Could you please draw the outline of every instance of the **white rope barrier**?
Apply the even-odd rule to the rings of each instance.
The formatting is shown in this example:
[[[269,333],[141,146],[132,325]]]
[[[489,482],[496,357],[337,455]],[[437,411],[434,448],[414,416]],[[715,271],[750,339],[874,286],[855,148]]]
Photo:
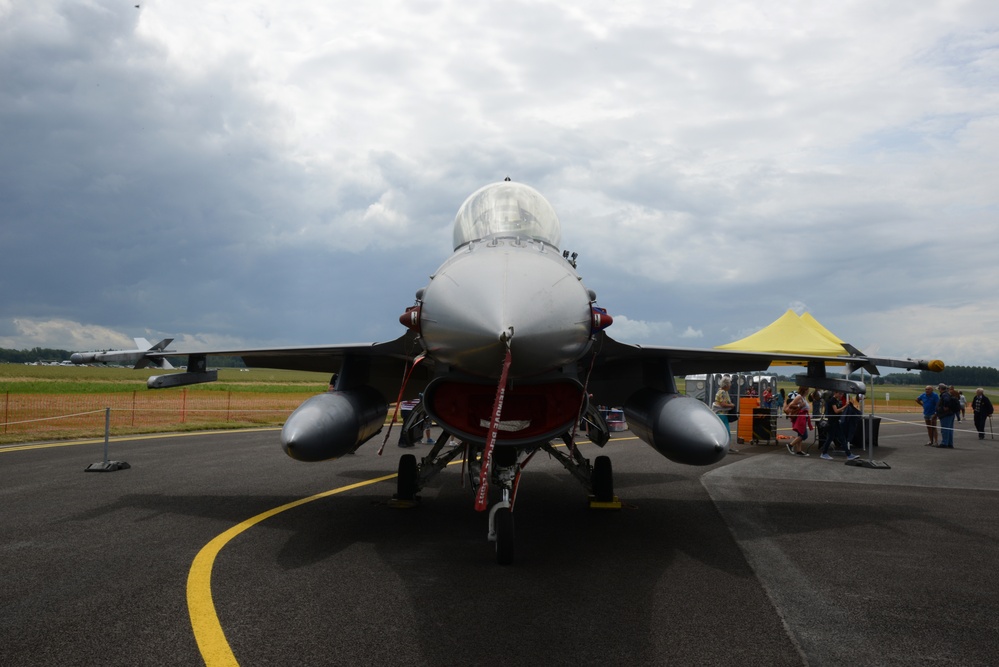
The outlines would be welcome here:
[[[65,419],[93,414],[104,413],[105,409],[91,411],[43,418],[42,418],[28,420],[7,422],[0,422],[0,426],[4,426],[56,420]]]
[[[97,410],[24,420],[5,422],[0,422],[0,427],[10,426],[34,423],[67,419],[95,414],[104,414],[107,410],[123,413],[133,413],[137,412],[146,413],[170,413],[174,414],[179,411],[188,414],[224,413],[228,415],[250,413],[262,414],[267,413],[290,413],[294,409],[284,408],[260,409],[238,408],[216,409],[202,409],[180,408],[104,408]]]
[[[886,422],[909,425],[925,430],[927,426],[925,422],[921,417],[917,420],[905,420],[893,419],[880,414],[875,414],[874,416],[881,418],[882,422]],[[974,434],[977,437],[979,433],[976,429],[958,428],[957,425],[970,420],[966,419],[955,420],[955,424],[951,429],[955,434],[960,433]],[[943,427],[939,424],[939,418],[934,428],[941,430]]]

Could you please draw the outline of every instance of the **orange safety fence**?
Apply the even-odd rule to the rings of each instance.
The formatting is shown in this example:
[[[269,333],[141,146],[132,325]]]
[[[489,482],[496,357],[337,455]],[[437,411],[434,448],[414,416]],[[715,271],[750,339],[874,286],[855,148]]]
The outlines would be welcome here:
[[[188,391],[184,389],[176,392],[133,392],[98,394],[24,394],[8,393],[0,396],[0,441],[6,442],[74,437],[104,436],[106,410],[110,407],[110,429],[112,434],[168,430],[172,427],[181,431],[202,426],[282,425],[291,412],[314,393],[265,393]]]
[[[0,443],[5,443],[78,437],[100,437],[104,435],[106,409],[110,408],[110,429],[112,435],[157,431],[266,425],[281,425],[300,404],[315,393],[272,393],[193,391],[182,389],[178,391],[152,392],[144,391],[84,394],[30,394],[8,393],[0,395]],[[907,413],[921,413],[921,409],[912,399],[882,399],[868,399],[865,412],[873,410],[875,414]],[[751,406],[740,401],[740,409],[752,414]]]

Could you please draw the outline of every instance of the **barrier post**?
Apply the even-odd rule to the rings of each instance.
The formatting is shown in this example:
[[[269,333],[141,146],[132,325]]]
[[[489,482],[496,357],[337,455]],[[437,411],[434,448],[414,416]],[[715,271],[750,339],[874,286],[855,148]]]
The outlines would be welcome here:
[[[108,461],[108,453],[110,430],[110,419],[111,407],[105,407],[105,425],[104,448],[104,458],[102,462],[92,463],[85,470],[85,472],[111,472],[131,468],[127,462],[119,461]]]
[[[871,408],[866,417],[863,415],[856,416],[861,419],[861,425],[864,445],[867,452],[867,458],[859,458],[847,461],[845,465],[860,467],[878,469],[890,469],[890,467],[886,462],[878,460],[874,460],[873,455],[874,441],[874,408],[872,399],[871,404]],[[864,408],[864,402],[860,406]],[[873,387],[873,380],[871,384]]]

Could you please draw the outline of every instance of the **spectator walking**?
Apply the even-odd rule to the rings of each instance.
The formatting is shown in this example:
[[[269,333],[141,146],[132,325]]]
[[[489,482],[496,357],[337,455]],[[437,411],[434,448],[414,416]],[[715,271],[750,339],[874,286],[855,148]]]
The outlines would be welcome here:
[[[802,448],[803,441],[808,437],[808,429],[812,426],[809,413],[811,405],[809,398],[806,394],[806,388],[802,386],[790,401],[785,411],[793,422],[792,428],[796,435],[794,439],[786,445],[790,454],[805,457],[809,456]]]

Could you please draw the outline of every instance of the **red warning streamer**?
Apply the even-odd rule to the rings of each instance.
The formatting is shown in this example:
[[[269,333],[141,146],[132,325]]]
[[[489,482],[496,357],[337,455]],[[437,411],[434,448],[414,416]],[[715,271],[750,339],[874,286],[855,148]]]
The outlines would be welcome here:
[[[392,418],[390,422],[382,443],[378,450],[377,455],[381,456],[392,431],[392,428],[399,414],[399,408],[404,393],[412,372],[416,367],[425,357],[425,353],[421,353],[414,360],[412,365],[405,370],[403,379],[396,402]]]
[[[508,373],[512,363],[512,353],[508,344],[505,356],[493,408],[489,429],[487,433],[485,447],[483,451],[478,491],[475,506],[476,511],[485,511],[488,506],[488,483],[491,468],[492,454],[498,435],[498,426],[500,421],[507,384]]]

